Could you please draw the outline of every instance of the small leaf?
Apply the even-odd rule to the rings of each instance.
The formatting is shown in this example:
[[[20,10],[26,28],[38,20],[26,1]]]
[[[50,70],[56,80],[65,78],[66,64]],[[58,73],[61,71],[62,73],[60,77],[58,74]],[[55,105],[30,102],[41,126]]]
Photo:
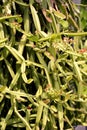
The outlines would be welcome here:
[[[58,111],[56,107],[53,105],[51,105],[50,109],[55,112],[57,112]]]
[[[38,91],[36,93],[36,97],[39,97],[42,93],[42,88],[43,87],[39,86]]]
[[[64,28],[68,28],[69,25],[67,21],[65,20],[60,20],[59,22]]]
[[[22,73],[22,77],[25,83],[29,84],[34,80],[32,78],[28,79],[27,78],[26,74],[24,73]]]
[[[33,36],[28,37],[29,40],[33,42],[37,42],[39,39],[40,38],[36,35],[31,35]]]
[[[65,19],[66,17],[64,14],[59,11],[53,11],[54,15],[60,19]]]

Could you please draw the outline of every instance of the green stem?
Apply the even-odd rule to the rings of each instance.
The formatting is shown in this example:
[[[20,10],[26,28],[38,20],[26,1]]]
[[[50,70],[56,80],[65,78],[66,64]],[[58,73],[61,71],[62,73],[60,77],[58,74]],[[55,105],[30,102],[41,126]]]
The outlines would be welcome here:
[[[26,129],[31,130],[32,130],[28,123],[20,114],[17,109],[16,105],[16,101],[14,97],[11,98],[13,98],[13,102],[14,110],[15,114],[19,117],[26,127]]]

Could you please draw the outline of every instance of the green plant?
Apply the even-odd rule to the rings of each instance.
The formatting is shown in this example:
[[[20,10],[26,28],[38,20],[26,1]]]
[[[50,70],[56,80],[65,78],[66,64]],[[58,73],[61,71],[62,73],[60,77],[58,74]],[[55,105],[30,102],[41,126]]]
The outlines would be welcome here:
[[[0,18],[0,76],[0,129],[2,130],[15,129],[20,130],[24,129],[29,130],[56,130],[60,129],[61,130],[70,128],[73,129],[73,126],[79,124],[86,125],[87,120],[86,116],[87,112],[86,113],[87,108],[86,104],[87,100],[87,64],[86,60],[87,58],[87,54],[86,50],[82,50],[81,47],[82,41],[79,42],[80,37],[87,35],[87,32],[80,32],[80,28],[77,23],[79,19],[78,9],[73,2],[68,0],[66,6],[64,6],[65,0],[57,2],[55,1],[42,1],[35,1],[31,0],[27,3],[22,0],[7,0],[1,1],[0,12],[1,17]],[[62,36],[66,36],[63,40]],[[74,40],[70,37],[73,36]]]

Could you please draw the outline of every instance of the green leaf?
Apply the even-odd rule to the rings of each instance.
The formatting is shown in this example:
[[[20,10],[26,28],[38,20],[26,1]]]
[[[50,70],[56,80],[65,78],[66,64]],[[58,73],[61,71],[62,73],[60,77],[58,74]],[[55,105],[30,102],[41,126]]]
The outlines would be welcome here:
[[[9,86],[9,89],[11,89],[16,85],[21,73],[21,69],[19,68],[12,80]]]
[[[60,19],[65,19],[66,17],[64,14],[59,11],[55,11],[55,9],[53,12],[55,16],[59,18]]]
[[[64,129],[64,125],[63,112],[63,108],[62,104],[58,104],[58,112],[59,124],[60,130],[63,130]]]
[[[39,17],[38,17],[36,9],[30,4],[30,7],[33,19],[35,26],[37,31],[41,31],[41,27]]]
[[[25,83],[29,84],[34,80],[32,78],[28,79],[27,78],[26,74],[24,73],[22,73],[22,77]]]
[[[78,80],[82,82],[83,80],[82,79],[82,75],[80,71],[80,69],[76,61],[74,61],[73,64],[74,70],[77,76]]]
[[[20,5],[25,7],[29,7],[29,4],[27,4],[21,1],[15,0],[15,4],[16,3]]]
[[[6,65],[9,71],[12,78],[14,78],[15,74],[12,68],[10,63],[6,60],[5,61]]]
[[[65,20],[60,20],[59,22],[63,27],[64,28],[68,28],[69,25],[67,21]]]
[[[39,36],[35,35],[31,35],[33,36],[28,37],[29,40],[33,42],[37,42],[39,40]]]
[[[53,112],[57,112],[58,111],[56,107],[53,105],[51,105],[50,108]]]
[[[0,23],[0,40],[3,41],[1,40],[5,38],[4,33],[4,29],[2,23]]]
[[[36,93],[36,94],[37,99],[40,95],[41,97],[42,91],[42,87],[40,85]]]
[[[6,49],[8,49],[8,50],[18,61],[20,64],[23,60],[24,62],[24,59],[22,55],[14,48],[10,46],[5,45]]]
[[[0,17],[0,22],[2,22],[4,20],[11,19],[15,18],[16,19],[20,22],[22,22],[22,19],[20,15],[11,15],[9,16],[4,16]]]
[[[26,65],[24,61],[21,65],[21,73],[25,73],[26,67]]]

